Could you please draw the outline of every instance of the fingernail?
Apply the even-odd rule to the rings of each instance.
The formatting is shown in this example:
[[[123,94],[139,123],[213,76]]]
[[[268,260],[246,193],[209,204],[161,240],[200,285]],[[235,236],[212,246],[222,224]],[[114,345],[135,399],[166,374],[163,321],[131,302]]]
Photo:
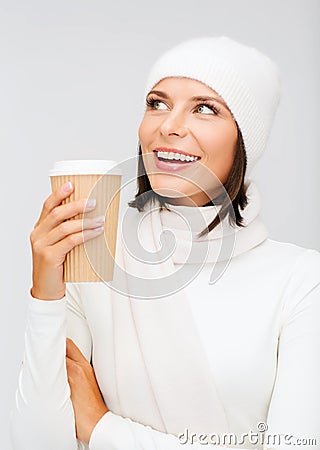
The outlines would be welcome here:
[[[105,216],[100,216],[95,218],[94,217],[93,221],[99,223],[104,223],[105,221]]]
[[[66,191],[66,193],[71,191],[73,188],[72,182],[68,181],[70,182],[65,183],[62,188],[65,193]]]
[[[91,231],[99,233],[100,232],[104,231],[104,226],[100,226],[100,227],[95,228]]]
[[[95,207],[96,205],[96,199],[89,199],[86,204],[86,209],[90,209]]]

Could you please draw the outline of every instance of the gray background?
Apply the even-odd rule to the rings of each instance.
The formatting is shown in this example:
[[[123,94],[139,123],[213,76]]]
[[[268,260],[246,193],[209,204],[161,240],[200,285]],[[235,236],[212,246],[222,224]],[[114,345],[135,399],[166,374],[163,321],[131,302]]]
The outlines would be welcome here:
[[[204,35],[225,35],[256,47],[270,56],[280,67],[283,85],[282,98],[266,152],[252,173],[262,196],[263,214],[272,238],[320,250],[318,195],[320,191],[319,160],[319,34],[320,4],[319,0],[244,0],[168,1],[122,2],[70,0],[40,1],[0,0],[0,124],[2,213],[1,228],[1,376],[1,448],[11,450],[8,434],[8,413],[13,402],[23,352],[27,294],[31,286],[31,253],[29,237],[45,199],[50,193],[48,170],[56,159],[114,159],[119,161],[135,154],[137,145],[137,129],[143,113],[143,94],[146,77],[152,63],[164,50],[184,39]]]

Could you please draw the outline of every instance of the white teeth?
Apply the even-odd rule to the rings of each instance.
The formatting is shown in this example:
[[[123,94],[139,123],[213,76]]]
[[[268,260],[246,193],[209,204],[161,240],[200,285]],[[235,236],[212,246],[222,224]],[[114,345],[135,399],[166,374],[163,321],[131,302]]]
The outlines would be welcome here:
[[[195,156],[191,156],[178,153],[170,152],[164,152],[158,151],[160,152],[157,152],[158,157],[165,159],[172,160],[178,160],[190,162],[194,161],[198,159],[199,158]]]

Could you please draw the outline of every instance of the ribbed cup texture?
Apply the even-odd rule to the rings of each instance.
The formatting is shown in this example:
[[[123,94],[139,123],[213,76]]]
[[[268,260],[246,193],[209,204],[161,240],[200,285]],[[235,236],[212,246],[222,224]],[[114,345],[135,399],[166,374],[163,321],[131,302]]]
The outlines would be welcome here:
[[[92,210],[75,216],[69,220],[92,218],[103,215],[105,216],[104,233],[92,238],[81,244],[76,246],[66,255],[66,259],[64,265],[64,282],[89,282],[112,281],[114,272],[114,263],[116,247],[121,181],[121,175],[72,175],[50,176],[53,191],[69,181],[73,182],[74,188],[73,193],[61,203],[66,204],[72,201],[85,198],[96,199],[96,207]]]

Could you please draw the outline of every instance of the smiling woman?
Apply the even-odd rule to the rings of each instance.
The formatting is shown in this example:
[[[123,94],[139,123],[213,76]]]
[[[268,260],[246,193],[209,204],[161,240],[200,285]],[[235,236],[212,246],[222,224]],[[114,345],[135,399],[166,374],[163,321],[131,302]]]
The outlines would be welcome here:
[[[204,192],[195,192],[195,187],[193,179],[199,165],[204,166],[215,173],[221,183],[225,182],[230,171],[235,155],[237,139],[237,126],[228,108],[221,106],[218,112],[214,105],[218,103],[217,101],[205,104],[193,99],[199,97],[206,98],[215,93],[210,88],[198,81],[186,78],[166,78],[158,83],[155,87],[158,97],[150,94],[147,98],[147,108],[139,129],[139,137],[143,157],[153,190],[164,196],[170,197],[176,188],[179,194],[175,200],[175,204],[185,204],[187,199],[189,206],[194,202],[197,206],[201,206],[210,200]],[[191,164],[187,162],[164,166],[162,172],[154,174],[150,162],[154,161],[154,150],[160,147],[171,154],[170,148],[174,148],[174,156],[180,152],[200,158]],[[185,178],[168,176],[167,171],[173,172],[186,169]],[[167,99],[162,101],[159,92],[164,92]],[[146,158],[151,154],[153,158]]]
[[[241,210],[248,204],[244,184],[246,164],[246,155],[240,130],[231,112],[221,97],[212,89],[200,81],[182,77],[167,77],[159,82],[147,96],[145,114],[139,128],[139,168],[138,191],[133,201],[128,204],[141,210],[150,197],[159,201],[162,207],[169,209],[168,205],[205,206],[223,203],[220,212],[198,236],[202,236],[214,229],[230,211],[235,212],[230,217],[231,223],[242,226]],[[222,183],[225,191],[220,189]]]
[[[123,213],[117,240],[114,280],[95,283],[64,283],[62,274],[65,253],[89,237],[66,226],[82,227],[82,220],[66,221],[83,212],[84,203],[61,204],[73,191],[69,184],[58,189],[47,199],[31,236],[33,256],[33,286],[29,295],[24,357],[11,418],[11,430],[15,450],[104,450],[177,449],[198,450],[203,448],[203,435],[216,437],[207,445],[213,450],[237,449],[285,450],[289,435],[291,447],[305,441],[304,450],[310,450],[320,443],[320,252],[271,239],[260,215],[261,203],[257,186],[248,175],[264,151],[280,96],[279,70],[270,59],[255,49],[223,36],[196,38],[178,45],[157,59],[149,75],[144,95],[146,107],[140,126],[137,183],[138,192]]]

